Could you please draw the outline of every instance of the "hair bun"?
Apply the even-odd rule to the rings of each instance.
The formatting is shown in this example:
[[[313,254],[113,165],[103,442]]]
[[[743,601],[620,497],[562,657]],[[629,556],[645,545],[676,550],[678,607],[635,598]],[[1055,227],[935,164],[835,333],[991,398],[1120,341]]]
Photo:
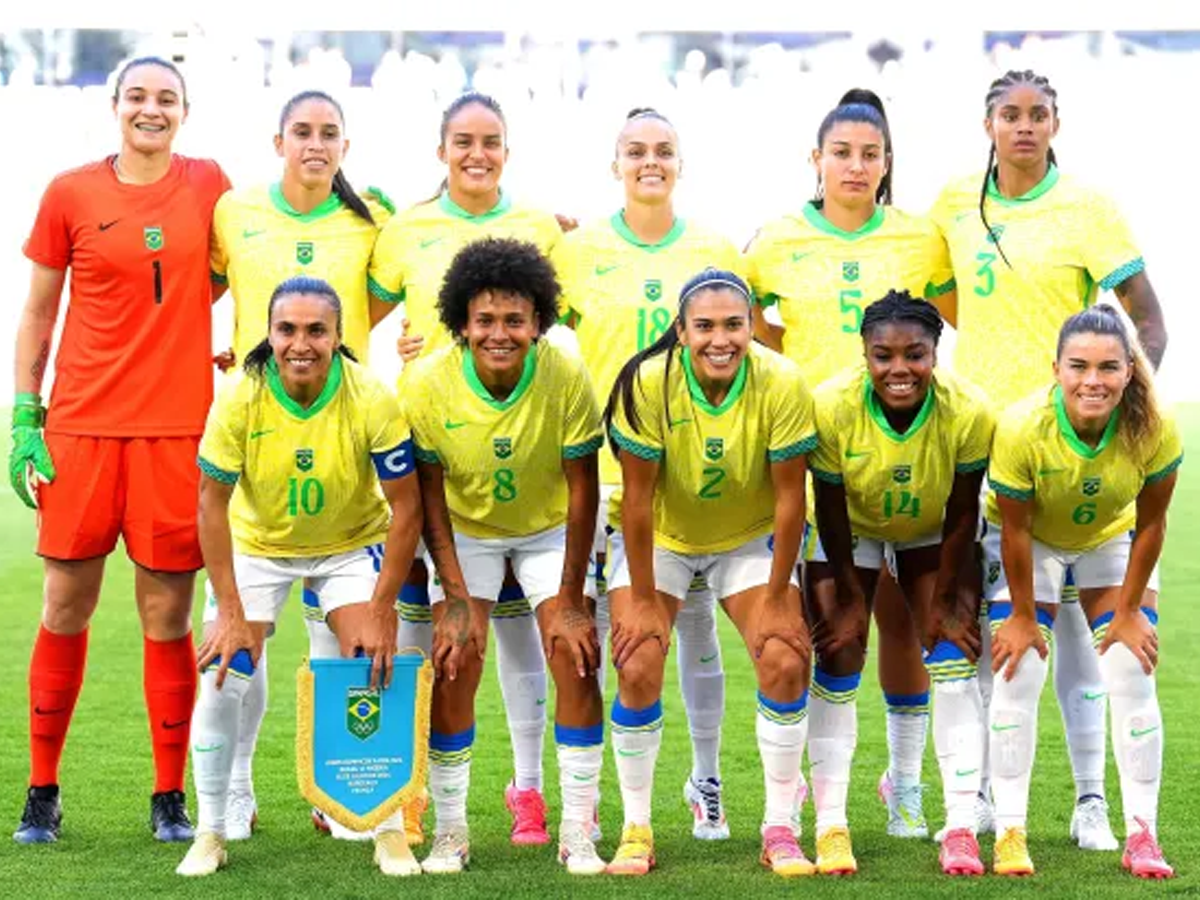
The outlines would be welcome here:
[[[883,118],[887,118],[884,105],[880,97],[873,91],[863,88],[852,88],[843,95],[839,102],[839,106],[855,104],[867,105],[878,111]]]

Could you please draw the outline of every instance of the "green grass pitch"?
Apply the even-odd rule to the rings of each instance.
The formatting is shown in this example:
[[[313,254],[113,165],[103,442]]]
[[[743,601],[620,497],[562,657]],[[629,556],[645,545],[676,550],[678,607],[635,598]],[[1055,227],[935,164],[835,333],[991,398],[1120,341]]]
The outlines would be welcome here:
[[[27,663],[39,616],[41,565],[33,555],[34,519],[4,484],[0,492],[0,715],[0,890],[3,897],[122,896],[326,898],[418,896],[490,897],[627,896],[778,896],[812,891],[831,898],[881,890],[893,897],[1126,896],[1200,896],[1200,799],[1198,777],[1200,670],[1189,657],[1200,644],[1200,618],[1195,598],[1200,583],[1200,480],[1186,465],[1175,500],[1163,569],[1161,699],[1168,735],[1159,828],[1167,856],[1180,873],[1172,883],[1141,884],[1119,870],[1119,853],[1083,853],[1067,837],[1073,792],[1058,711],[1049,685],[1042,709],[1040,744],[1032,791],[1030,848],[1039,872],[1032,879],[950,879],[940,875],[934,843],[887,839],[874,785],[886,762],[882,704],[871,667],[860,692],[860,735],[849,809],[860,873],[852,878],[784,881],[761,869],[757,860],[763,787],[754,735],[754,685],[750,664],[733,628],[722,618],[721,630],[728,680],[722,764],[732,840],[711,845],[694,841],[680,791],[690,765],[690,751],[672,661],[664,698],[667,723],[657,773],[654,813],[659,868],[644,880],[570,879],[555,863],[552,848],[512,848],[502,796],[512,763],[498,687],[492,671],[480,691],[471,798],[472,868],[460,877],[423,876],[397,883],[372,867],[370,844],[340,844],[313,832],[294,775],[294,673],[307,645],[298,604],[285,617],[271,647],[270,707],[260,742],[255,776],[261,828],[252,841],[231,845],[230,868],[202,882],[186,882],[172,873],[186,848],[153,843],[147,825],[151,764],[141,685],[141,644],[132,595],[131,568],[121,552],[111,557],[102,600],[92,628],[90,665],[63,764],[64,830],[58,845],[22,848],[7,839],[20,814],[27,774]],[[603,772],[602,855],[611,856],[620,830],[619,794],[610,757]],[[940,785],[931,739],[926,760],[926,810],[932,824],[941,825]],[[557,770],[548,729],[546,776],[552,823],[558,814]],[[1186,443],[1200,447],[1200,406],[1181,408]],[[1108,784],[1114,824],[1120,832],[1119,789],[1110,757]],[[803,846],[813,854],[810,804]],[[991,858],[991,839],[984,839],[984,860]]]

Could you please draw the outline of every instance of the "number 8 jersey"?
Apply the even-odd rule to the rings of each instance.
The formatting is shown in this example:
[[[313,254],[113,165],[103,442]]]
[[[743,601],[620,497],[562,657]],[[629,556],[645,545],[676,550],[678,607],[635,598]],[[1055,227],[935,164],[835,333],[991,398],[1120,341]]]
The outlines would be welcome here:
[[[443,466],[446,497],[454,531],[470,537],[484,539],[530,536],[566,523],[569,496],[562,461],[597,453],[602,443],[600,416],[582,361],[541,339],[529,349],[522,378],[506,400],[496,400],[479,379],[470,350],[459,343],[419,359],[403,383],[401,405],[412,426],[418,460]]]
[[[300,407],[285,391],[273,358],[262,378],[244,373],[222,391],[211,411],[200,448],[199,468],[212,479],[237,485],[229,512],[235,550],[246,555],[273,557],[307,557],[333,555],[384,541],[391,516],[377,481],[403,477],[415,471],[410,432],[394,396],[371,372],[337,354],[333,359],[326,386],[311,407]]]

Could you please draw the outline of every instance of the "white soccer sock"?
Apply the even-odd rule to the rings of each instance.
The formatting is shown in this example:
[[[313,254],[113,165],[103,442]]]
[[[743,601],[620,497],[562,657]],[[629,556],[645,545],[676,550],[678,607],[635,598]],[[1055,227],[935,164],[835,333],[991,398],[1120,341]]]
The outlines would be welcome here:
[[[766,698],[759,692],[758,697],[758,714],[756,718],[756,736],[764,772],[765,794],[765,807],[762,827],[784,826],[792,828],[792,817],[800,776],[800,768],[808,729],[807,714],[807,691],[796,703],[780,704]]]
[[[261,654],[253,675],[247,683],[247,690],[242,703],[237,745],[233,759],[230,783],[230,792],[253,792],[253,761],[258,735],[267,709],[268,693],[267,670],[267,642],[264,642]]]
[[[402,807],[388,817],[374,829],[374,834],[377,836],[387,832],[405,833],[404,809]]]
[[[921,782],[923,758],[926,746],[929,715],[929,693],[912,695],[894,695],[885,693],[887,739],[889,755],[889,773],[895,786],[901,788],[917,787]]]
[[[1012,681],[1007,681],[1002,674],[995,678],[989,720],[991,775],[997,836],[1008,828],[1026,826],[1029,790],[1037,740],[1037,720],[1040,695],[1048,673],[1048,663],[1031,647],[1023,654]]]
[[[415,622],[400,620],[397,635],[397,648],[400,652],[410,647],[419,649],[427,655],[431,654],[432,644],[432,624],[428,622]]]
[[[230,668],[222,689],[216,689],[216,667],[212,666],[200,676],[200,689],[191,724],[191,749],[198,810],[197,831],[209,831],[224,837],[227,799],[234,752],[237,745],[242,703],[249,688],[249,672],[236,673]]]
[[[625,825],[649,825],[651,820],[651,804],[655,767],[662,739],[662,714],[661,701],[657,701],[649,707],[639,710],[631,710],[624,707],[618,698],[614,703],[612,713],[612,739],[619,782],[623,801]]]
[[[857,709],[856,696],[860,675],[840,677],[830,676],[817,667],[814,676],[808,706],[807,749],[810,768],[809,772],[816,814],[816,827],[818,835],[829,827],[847,825],[846,804],[853,758],[857,742]]]
[[[1164,741],[1163,726],[1154,677],[1145,674],[1133,653],[1123,644],[1113,643],[1099,660],[1099,667],[1110,698],[1113,746],[1120,778],[1122,801],[1127,837],[1141,830],[1135,819],[1143,821],[1152,835],[1156,835],[1158,799],[1160,790]]]
[[[1105,796],[1105,785],[1107,697],[1097,655],[1092,645],[1092,634],[1080,603],[1061,603],[1054,625],[1055,648],[1053,664],[1055,689],[1062,715],[1067,744],[1075,782],[1077,799],[1087,795]]]
[[[562,823],[574,823],[591,826],[599,793],[600,772],[603,754],[603,724],[599,723],[591,728],[566,728],[556,725],[555,730],[558,762],[560,770],[560,787],[562,798]]]
[[[684,603],[680,605],[675,624],[678,643],[676,655],[680,687],[688,719],[693,753],[692,778],[698,783],[708,779],[720,780],[719,756],[725,695],[725,681],[716,626],[715,612],[716,602],[711,590],[706,587],[690,590]]]
[[[986,614],[981,617],[981,649],[977,669],[977,679],[983,714],[980,737],[982,747],[980,793],[990,801],[992,795],[991,784],[990,741],[988,725],[994,682],[994,676],[991,669],[991,640],[990,623]]]
[[[611,626],[611,622],[608,596],[605,592],[596,598],[596,626],[600,649],[599,662],[599,668],[597,674],[601,696],[604,697],[607,680],[607,676],[610,654],[609,634]]]
[[[544,654],[535,618],[531,614],[510,616],[493,616],[492,621],[497,649],[497,670],[506,709],[514,762],[514,783],[518,789],[542,788],[543,753],[546,718],[547,683]]]
[[[306,623],[309,639],[309,659],[336,659],[341,657],[340,645],[337,637],[324,621],[316,621],[306,618]]]
[[[984,715],[976,677],[933,682],[933,729],[935,749],[943,783],[947,830],[967,828],[974,832],[976,824],[974,808],[980,786],[983,746]]]
[[[435,832],[441,834],[453,828],[465,828],[467,824],[467,800],[470,782],[470,768],[475,730],[473,724],[468,730],[457,734],[446,735],[436,732],[431,733],[429,759],[429,788],[435,811]]]

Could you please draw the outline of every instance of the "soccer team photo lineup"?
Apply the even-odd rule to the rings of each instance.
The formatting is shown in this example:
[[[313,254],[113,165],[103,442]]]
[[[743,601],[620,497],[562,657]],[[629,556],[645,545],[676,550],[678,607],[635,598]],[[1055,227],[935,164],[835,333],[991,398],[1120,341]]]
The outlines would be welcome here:
[[[97,676],[90,632],[109,558],[124,544],[142,636],[146,717],[154,783],[129,778],[121,790],[148,793],[152,839],[178,845],[174,873],[215,885],[264,863],[252,853],[258,817],[284,798],[255,789],[253,758],[268,704],[268,666],[298,667],[297,782],[326,841],[368,842],[378,872],[427,878],[487,867],[467,806],[502,802],[471,786],[479,698],[494,655],[512,752],[504,806],[514,853],[543,853],[571,876],[649,876],[672,859],[653,829],[685,828],[674,782],[678,822],[650,821],[665,720],[689,738],[692,765],[682,790],[696,842],[755,837],[746,854],[759,879],[868,875],[874,861],[851,838],[870,831],[920,850],[911,863],[948,878],[1046,877],[1038,848],[1066,837],[1029,826],[1047,799],[1030,789],[1036,766],[1060,765],[1061,745],[1037,746],[1042,693],[1051,672],[1074,783],[1070,854],[1105,859],[1105,881],[1173,878],[1170,828],[1158,829],[1165,741],[1158,691],[1160,564],[1185,430],[1154,384],[1168,344],[1167,322],[1134,234],[1114,201],[1058,165],[1059,91],[1042,72],[1015,67],[978,84],[980,168],[953,174],[925,212],[893,206],[894,145],[886,105],[874,91],[848,85],[837,104],[806,126],[814,187],[739,249],[718,227],[678,215],[674,195],[691,144],[665,109],[639,105],[611,122],[609,177],[624,198],[609,216],[577,221],[572,210],[527,205],[501,185],[509,153],[507,112],[491,94],[471,90],[445,104],[438,133],[404,135],[436,156],[443,182],[411,206],[347,178],[348,115],[335,91],[297,90],[274,113],[275,178],[234,185],[217,161],[174,152],[191,108],[185,71],[167,58],[139,55],[120,66],[104,96],[112,153],[61,172],[45,188],[23,247],[29,281],[16,332],[9,478],[42,571],[42,610],[28,666],[28,780],[14,842],[62,845],[43,872],[72,867],[73,783],[59,771],[82,687]],[[886,768],[856,766],[860,692],[876,692],[885,708],[860,727],[886,736]],[[761,771],[754,817],[727,817],[721,766]],[[753,709],[753,734],[722,754],[722,725],[731,707]],[[270,649],[275,631],[297,630],[302,606],[308,659]],[[232,340],[214,351],[213,304],[232,305]],[[371,330],[391,316],[398,339],[371,347]],[[726,696],[729,656],[749,674]],[[860,815],[857,793],[879,794],[874,815]],[[358,878],[365,863],[345,846],[344,867]],[[1105,791],[1110,750],[1120,796]],[[15,818],[20,786],[4,785]],[[9,860],[47,850],[9,847]]]

